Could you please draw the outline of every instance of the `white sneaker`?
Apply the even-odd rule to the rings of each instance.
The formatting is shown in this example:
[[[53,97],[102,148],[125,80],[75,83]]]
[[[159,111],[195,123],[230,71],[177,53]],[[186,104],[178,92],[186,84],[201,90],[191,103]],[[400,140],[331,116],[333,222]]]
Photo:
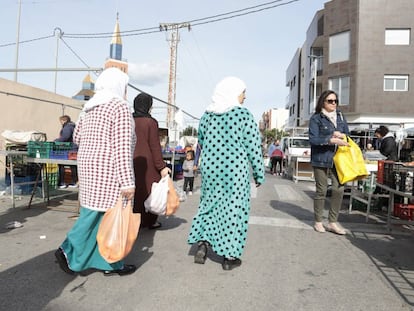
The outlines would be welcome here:
[[[69,184],[69,187],[72,188],[76,188],[79,186],[76,184]]]
[[[65,185],[60,185],[59,188],[61,189],[65,189],[69,186]]]
[[[193,194],[192,191],[189,191],[188,195],[189,194],[191,196]]]

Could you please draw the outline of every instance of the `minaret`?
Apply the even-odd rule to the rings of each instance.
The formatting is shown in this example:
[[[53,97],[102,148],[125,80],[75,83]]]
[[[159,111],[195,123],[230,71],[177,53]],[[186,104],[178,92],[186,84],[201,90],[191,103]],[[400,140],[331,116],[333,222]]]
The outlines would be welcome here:
[[[86,74],[88,75],[84,78],[82,85],[82,88],[76,95],[72,97],[74,99],[86,101],[90,99],[94,94],[94,82],[90,76],[90,74]]]
[[[128,65],[126,61],[122,59],[122,42],[120,33],[119,20],[119,13],[117,13],[116,23],[115,26],[110,46],[110,53],[109,57],[106,61],[104,66],[105,68],[114,67],[121,69],[123,72],[127,73],[128,71]]]

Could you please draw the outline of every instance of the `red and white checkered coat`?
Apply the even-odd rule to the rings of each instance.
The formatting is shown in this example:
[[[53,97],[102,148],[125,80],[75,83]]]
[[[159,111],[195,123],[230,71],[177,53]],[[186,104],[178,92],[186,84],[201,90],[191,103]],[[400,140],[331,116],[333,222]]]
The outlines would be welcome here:
[[[100,211],[104,211],[114,206],[117,199],[120,195],[121,189],[130,188],[135,187],[135,182],[133,166],[133,153],[136,141],[134,120],[130,111],[126,103],[119,99],[113,99],[108,103],[97,106],[85,113],[80,119],[75,128],[74,135],[74,142],[79,146],[77,158],[78,166],[79,190],[79,198],[81,206],[92,210]]]

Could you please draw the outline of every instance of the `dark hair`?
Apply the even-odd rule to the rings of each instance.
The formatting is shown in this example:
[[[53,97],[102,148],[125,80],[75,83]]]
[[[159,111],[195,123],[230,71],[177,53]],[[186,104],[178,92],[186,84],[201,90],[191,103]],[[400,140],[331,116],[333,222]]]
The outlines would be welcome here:
[[[317,104],[315,108],[315,112],[318,113],[320,113],[321,112],[325,101],[328,96],[332,94],[336,94],[335,95],[338,100],[338,96],[336,92],[332,90],[325,90],[320,96],[318,100]]]
[[[67,115],[63,115],[58,119],[64,121],[66,122],[64,123],[68,122],[71,122],[71,118]]]
[[[375,133],[377,133],[381,135],[381,137],[384,137],[389,131],[389,129],[385,126],[382,125],[378,127],[375,131]]]
[[[194,151],[192,150],[188,150],[186,153],[186,154],[190,154],[191,156],[191,160],[194,160],[195,156]]]

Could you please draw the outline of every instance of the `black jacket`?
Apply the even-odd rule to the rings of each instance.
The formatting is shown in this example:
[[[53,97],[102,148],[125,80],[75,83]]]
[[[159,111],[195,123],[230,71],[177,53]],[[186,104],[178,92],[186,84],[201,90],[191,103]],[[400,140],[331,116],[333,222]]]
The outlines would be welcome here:
[[[390,135],[391,136],[386,136],[381,140],[380,151],[381,154],[387,157],[386,159],[389,160],[394,161],[398,161],[398,150],[396,142],[394,137]]]
[[[59,142],[72,142],[73,140],[73,134],[75,126],[75,123],[71,122],[66,122],[62,127],[59,138],[58,138],[54,141]]]

